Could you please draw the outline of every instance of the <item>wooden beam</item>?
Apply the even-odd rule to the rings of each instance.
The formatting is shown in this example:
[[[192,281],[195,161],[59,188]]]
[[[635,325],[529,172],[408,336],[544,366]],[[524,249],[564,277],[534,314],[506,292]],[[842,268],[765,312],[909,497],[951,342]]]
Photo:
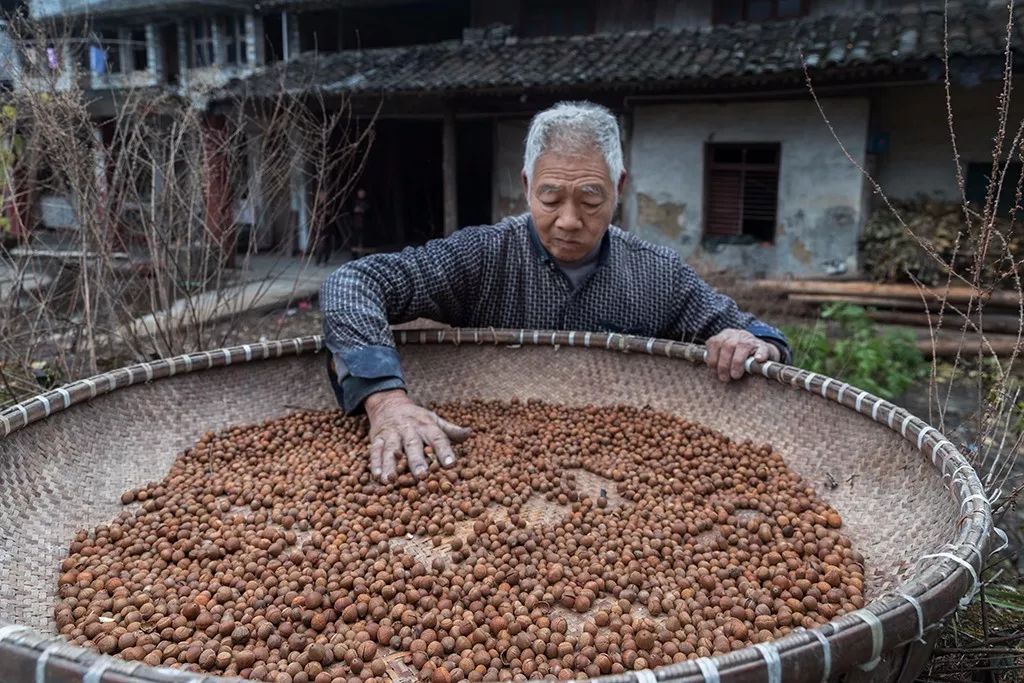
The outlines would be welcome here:
[[[447,107],[444,113],[442,139],[443,148],[442,155],[443,189],[444,231],[445,237],[453,234],[458,228],[457,204],[456,129],[454,108]]]
[[[1020,304],[1020,297],[1016,292],[1008,290],[999,290],[989,293],[969,287],[960,285],[950,287],[948,292],[941,286],[920,290],[913,284],[886,284],[862,281],[796,280],[759,280],[754,283],[754,287],[758,289],[793,294],[846,295],[869,297],[877,297],[921,301],[923,296],[937,300],[945,294],[950,302],[966,302],[972,298],[981,299],[991,304],[1015,307]]]

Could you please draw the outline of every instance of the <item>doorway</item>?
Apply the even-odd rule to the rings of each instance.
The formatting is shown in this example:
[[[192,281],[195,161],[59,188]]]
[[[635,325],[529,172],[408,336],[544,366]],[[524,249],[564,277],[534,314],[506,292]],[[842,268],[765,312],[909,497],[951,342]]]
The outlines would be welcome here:
[[[458,196],[457,201],[457,223],[460,228],[470,226],[492,224],[492,184],[494,140],[494,123],[490,118],[456,122],[456,168]]]

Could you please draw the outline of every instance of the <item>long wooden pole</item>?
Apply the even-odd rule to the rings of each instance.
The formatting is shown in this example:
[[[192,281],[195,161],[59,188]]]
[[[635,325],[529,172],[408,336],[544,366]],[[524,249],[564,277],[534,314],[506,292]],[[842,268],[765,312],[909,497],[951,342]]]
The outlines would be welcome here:
[[[920,290],[913,284],[887,284],[859,281],[799,280],[769,280],[755,280],[754,287],[758,290],[792,294],[843,295],[921,300],[923,295],[927,298],[938,300],[945,295],[950,302],[965,302],[973,298],[982,299],[988,303],[1001,306],[1015,307],[1019,305],[1021,297],[1017,292],[1006,290],[999,290],[989,293],[966,286],[953,286],[947,290],[940,286]]]

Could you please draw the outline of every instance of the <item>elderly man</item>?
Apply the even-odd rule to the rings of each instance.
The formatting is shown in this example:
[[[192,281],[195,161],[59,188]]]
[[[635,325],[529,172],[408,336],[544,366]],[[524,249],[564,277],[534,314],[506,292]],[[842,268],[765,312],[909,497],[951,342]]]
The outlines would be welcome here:
[[[452,444],[466,438],[469,431],[448,422],[412,401],[407,395],[389,324],[423,317],[458,326],[605,331],[706,342],[708,364],[723,382],[743,377],[745,360],[752,356],[759,361],[789,359],[787,341],[778,330],[739,310],[733,300],[712,290],[672,249],[654,245],[609,224],[626,181],[618,124],[607,109],[587,102],[566,102],[535,115],[526,139],[522,176],[530,213],[505,219],[495,225],[466,228],[449,237],[398,253],[377,255],[348,263],[329,277],[320,291],[326,343],[332,355],[331,381],[343,409],[350,414],[366,409],[370,424],[370,465],[373,476],[388,482],[395,475],[397,459],[404,453],[414,477],[428,472],[423,448],[430,445],[443,467],[454,463]]]

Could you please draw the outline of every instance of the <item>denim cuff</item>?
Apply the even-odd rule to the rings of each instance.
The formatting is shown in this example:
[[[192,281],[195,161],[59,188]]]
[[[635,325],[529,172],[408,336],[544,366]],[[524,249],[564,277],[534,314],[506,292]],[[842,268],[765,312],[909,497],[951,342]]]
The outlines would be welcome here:
[[[339,354],[335,358],[336,367],[344,373],[340,376],[328,366],[329,380],[339,405],[348,416],[362,412],[365,399],[372,394],[382,391],[406,388],[398,354],[394,347],[374,346]]]
[[[760,321],[754,321],[744,329],[755,336],[770,343],[779,349],[781,363],[790,364],[792,360],[792,354],[787,340],[783,334],[775,328]]]

